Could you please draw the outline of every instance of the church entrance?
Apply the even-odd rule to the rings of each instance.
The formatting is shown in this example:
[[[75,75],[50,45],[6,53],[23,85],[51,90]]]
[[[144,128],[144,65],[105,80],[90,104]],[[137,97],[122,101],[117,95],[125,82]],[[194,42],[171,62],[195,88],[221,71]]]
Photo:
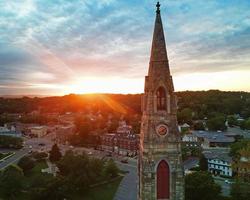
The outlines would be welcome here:
[[[157,199],[160,200],[168,200],[170,195],[170,186],[169,166],[165,160],[163,160],[158,164],[157,171]]]

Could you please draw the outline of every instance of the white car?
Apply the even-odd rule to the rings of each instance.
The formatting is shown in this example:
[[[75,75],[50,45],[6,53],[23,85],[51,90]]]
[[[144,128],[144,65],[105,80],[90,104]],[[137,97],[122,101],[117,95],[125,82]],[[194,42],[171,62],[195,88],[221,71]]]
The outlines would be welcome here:
[[[232,184],[232,182],[226,179],[224,182],[228,184]]]

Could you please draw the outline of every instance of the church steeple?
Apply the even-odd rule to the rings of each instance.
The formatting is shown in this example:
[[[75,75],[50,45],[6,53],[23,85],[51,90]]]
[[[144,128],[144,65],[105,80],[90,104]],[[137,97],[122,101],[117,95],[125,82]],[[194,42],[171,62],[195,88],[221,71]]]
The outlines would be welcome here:
[[[160,11],[160,6],[159,2],[157,2],[156,7],[157,7],[156,14],[155,24],[154,29],[152,45],[151,49],[151,53],[150,62],[157,61],[166,61],[168,60],[167,55],[165,40],[163,28]]]
[[[181,155],[181,140],[177,124],[177,99],[175,95],[172,78],[170,73],[165,41],[164,32],[160,12],[160,5],[158,1],[156,8],[156,15],[150,59],[148,75],[145,78],[145,84],[142,107],[143,114],[141,122],[140,143],[140,152],[138,165],[139,181],[139,187],[138,200],[184,200],[184,180]]]

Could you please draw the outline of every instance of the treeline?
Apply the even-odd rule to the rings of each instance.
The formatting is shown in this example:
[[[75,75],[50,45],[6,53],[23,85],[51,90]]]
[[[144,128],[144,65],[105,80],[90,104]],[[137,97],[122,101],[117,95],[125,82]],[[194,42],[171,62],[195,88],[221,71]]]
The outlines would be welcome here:
[[[194,113],[197,118],[201,119],[205,117],[209,117],[211,115],[216,112],[223,113],[227,115],[238,114],[245,118],[250,117],[250,93],[244,92],[227,92],[216,90],[211,90],[207,91],[194,91],[176,92],[179,99],[178,106],[180,111],[185,108],[190,108]]]
[[[38,110],[42,113],[46,113],[57,112],[61,113],[70,112],[88,112],[90,111],[94,113],[100,112],[105,115],[110,113],[133,114],[141,114],[141,94],[130,94],[126,95],[120,94],[109,94],[77,95],[72,94],[67,96],[57,97],[32,98],[26,97],[15,99],[10,99],[0,98],[0,114],[7,113],[29,113],[34,110]],[[210,90],[208,91],[192,91],[176,92],[178,99],[178,106],[179,112],[185,109],[190,109],[192,112],[192,119],[204,119],[205,117],[209,118],[214,116],[218,113],[229,115],[238,114],[244,118],[250,118],[250,93],[244,92],[227,92],[216,90]]]

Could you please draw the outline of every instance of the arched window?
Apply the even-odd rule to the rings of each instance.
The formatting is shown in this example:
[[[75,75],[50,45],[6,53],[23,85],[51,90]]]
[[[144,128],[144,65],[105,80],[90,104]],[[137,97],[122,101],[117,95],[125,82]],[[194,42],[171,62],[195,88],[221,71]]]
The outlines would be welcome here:
[[[157,199],[169,199],[170,193],[170,178],[169,174],[170,174],[169,166],[166,161],[162,160],[158,165],[157,170]]]
[[[159,87],[156,93],[157,97],[157,110],[162,110],[166,109],[166,93],[164,88],[163,87]]]

